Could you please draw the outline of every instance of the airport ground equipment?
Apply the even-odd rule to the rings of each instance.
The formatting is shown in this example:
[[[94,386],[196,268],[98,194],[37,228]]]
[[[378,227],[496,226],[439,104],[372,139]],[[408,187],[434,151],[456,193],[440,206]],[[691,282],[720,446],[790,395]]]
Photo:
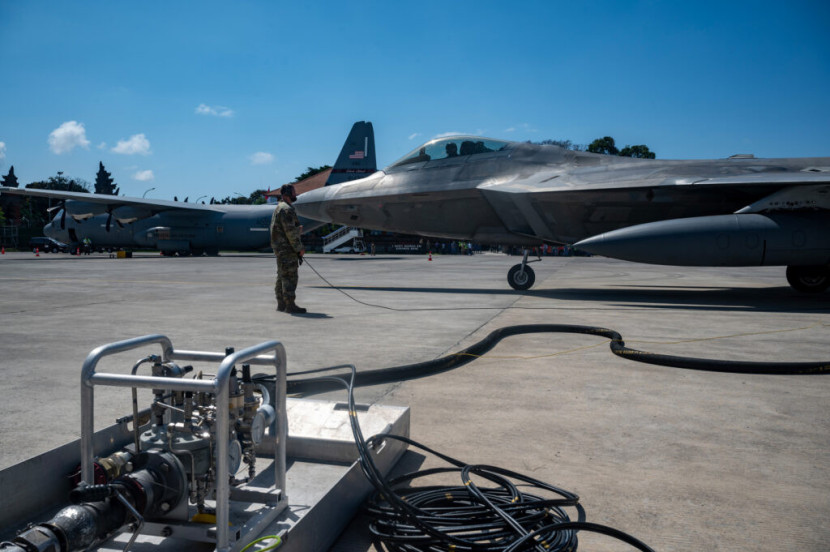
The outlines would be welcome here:
[[[281,537],[280,552],[296,552],[329,549],[373,488],[360,467],[368,453],[381,474],[386,475],[406,451],[406,443],[389,440],[360,456],[349,424],[357,421],[369,435],[386,434],[409,436],[409,407],[382,405],[357,405],[327,400],[286,398],[286,355],[280,342],[271,341],[236,352],[205,352],[174,349],[167,336],[151,335],[101,346],[90,353],[83,365],[81,383],[82,437],[0,471],[0,542],[1,552],[65,552],[73,550],[177,552],[183,550],[237,552],[264,536]],[[99,410],[129,388],[150,407],[143,409],[125,393],[125,413],[114,424],[94,432],[95,387],[116,387],[98,396]],[[133,350],[143,346],[159,346],[162,353],[147,355],[134,363]],[[248,549],[276,545],[274,539]],[[249,374],[258,365],[259,373]]]
[[[225,353],[176,350],[164,335],[150,335],[101,346],[90,353],[83,366],[81,381],[81,452],[79,482],[70,494],[71,505],[59,511],[50,521],[29,527],[10,543],[0,545],[2,551],[28,552],[85,550],[124,530],[134,533],[125,548],[129,548],[139,533],[176,536],[187,540],[215,543],[217,551],[238,550],[258,536],[286,507],[286,361],[284,347],[274,340],[236,352],[229,348]],[[129,446],[102,456],[94,445],[94,389],[101,386],[131,388],[133,393],[133,439]],[[103,358],[151,344],[161,345],[161,355],[148,355],[135,364],[130,374],[105,373],[96,369]],[[257,448],[263,445],[266,429],[270,429],[269,455],[273,460],[273,479],[270,487],[257,486]],[[274,394],[251,379],[251,365],[272,365],[275,371]],[[152,389],[153,399],[149,411],[149,423],[141,424],[136,396],[138,388]],[[215,376],[209,377],[201,373],[187,378],[193,367],[179,365],[184,361],[219,363]],[[231,519],[231,502],[235,500],[256,504],[247,520]],[[137,374],[142,365],[151,367],[151,375]],[[237,479],[242,463],[248,466],[243,476]]]

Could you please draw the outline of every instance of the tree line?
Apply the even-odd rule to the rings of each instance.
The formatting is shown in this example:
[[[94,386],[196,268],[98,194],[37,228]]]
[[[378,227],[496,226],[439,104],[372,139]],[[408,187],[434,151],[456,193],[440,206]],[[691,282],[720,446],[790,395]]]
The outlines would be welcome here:
[[[542,145],[554,145],[562,147],[569,150],[580,151],[587,151],[593,153],[635,158],[656,159],[656,154],[650,150],[648,146],[644,145],[627,145],[621,149],[617,148],[614,138],[608,136],[596,139],[587,146],[575,144],[570,140],[557,140],[549,139],[534,143]]]

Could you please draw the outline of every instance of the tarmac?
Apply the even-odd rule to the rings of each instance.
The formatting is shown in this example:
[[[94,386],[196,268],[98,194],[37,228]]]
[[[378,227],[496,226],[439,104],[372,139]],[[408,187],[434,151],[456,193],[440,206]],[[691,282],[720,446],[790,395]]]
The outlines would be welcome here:
[[[0,403],[0,469],[80,437],[80,368],[89,353],[99,345],[147,334],[165,333],[177,348],[212,351],[246,347],[277,338],[286,346],[289,372],[348,363],[367,370],[426,361],[457,352],[504,326],[539,323],[601,326],[619,331],[629,347],[673,355],[747,361],[829,361],[830,293],[803,296],[787,287],[783,267],[741,268],[662,267],[596,258],[547,257],[535,265],[536,285],[526,293],[509,289],[505,273],[519,258],[493,254],[469,256],[311,255],[301,268],[297,302],[310,310],[305,316],[275,312],[273,293],[275,262],[270,254],[227,254],[214,258],[172,258],[136,253],[132,259],[7,252],[0,257],[0,365],[3,399]],[[830,539],[830,376],[769,376],[703,372],[643,364],[612,355],[605,338],[587,335],[540,333],[506,338],[481,358],[441,375],[356,389],[358,402],[411,406],[411,438],[470,464],[490,464],[521,473],[579,494],[588,521],[616,527],[660,551],[826,550]],[[363,515],[356,518],[331,552],[374,551]],[[96,428],[105,427],[130,409],[122,397],[96,393]],[[397,467],[397,472],[442,465],[440,460],[412,448]],[[605,537],[580,533],[580,550],[608,551],[632,549]],[[321,398],[344,396],[330,391]]]

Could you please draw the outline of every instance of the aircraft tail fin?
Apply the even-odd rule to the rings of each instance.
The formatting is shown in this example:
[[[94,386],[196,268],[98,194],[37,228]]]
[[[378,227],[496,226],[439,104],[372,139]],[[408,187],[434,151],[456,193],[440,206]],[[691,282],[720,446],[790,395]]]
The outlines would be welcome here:
[[[354,124],[334,165],[327,181],[326,186],[363,178],[377,171],[373,127],[371,122],[358,121]]]

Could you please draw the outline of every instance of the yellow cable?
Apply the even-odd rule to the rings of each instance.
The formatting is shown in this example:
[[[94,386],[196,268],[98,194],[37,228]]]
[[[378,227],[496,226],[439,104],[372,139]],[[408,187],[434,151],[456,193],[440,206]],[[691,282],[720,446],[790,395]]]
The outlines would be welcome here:
[[[240,552],[244,552],[250,548],[254,545],[265,540],[272,539],[276,539],[276,542],[264,548],[258,550],[257,552],[264,552],[277,549],[282,544],[282,540],[280,536],[276,535],[270,535],[268,536],[261,537],[253,541],[240,550]]]

